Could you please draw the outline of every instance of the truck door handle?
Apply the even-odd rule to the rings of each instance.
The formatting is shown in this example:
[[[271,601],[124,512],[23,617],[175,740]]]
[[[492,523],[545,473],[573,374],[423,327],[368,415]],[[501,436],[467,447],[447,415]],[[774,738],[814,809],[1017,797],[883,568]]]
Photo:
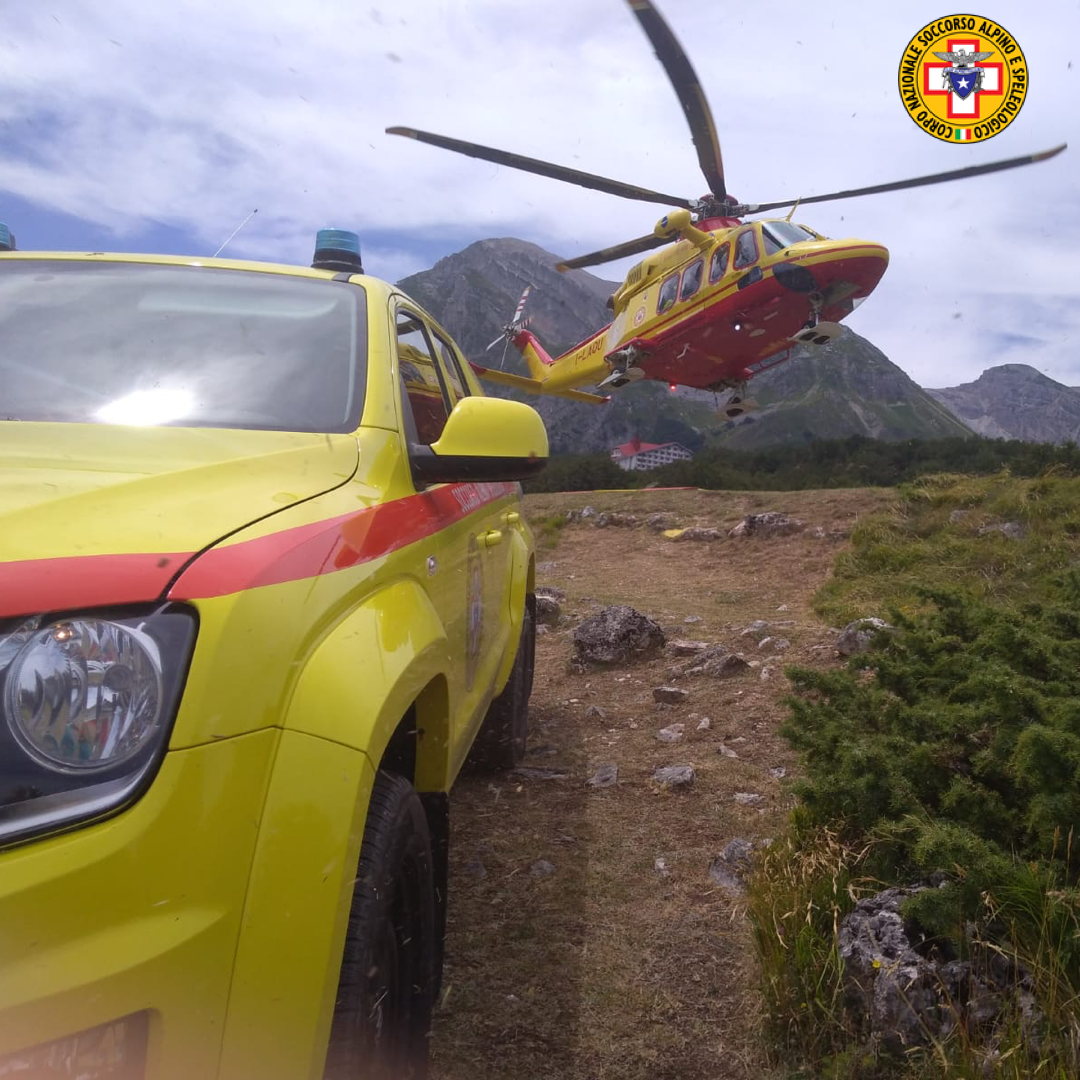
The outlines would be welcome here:
[[[517,526],[520,522],[520,514],[515,511],[509,511],[504,516],[505,524],[509,527]]]
[[[503,534],[500,530],[490,530],[479,537],[481,543],[486,547],[493,547],[502,542]]]

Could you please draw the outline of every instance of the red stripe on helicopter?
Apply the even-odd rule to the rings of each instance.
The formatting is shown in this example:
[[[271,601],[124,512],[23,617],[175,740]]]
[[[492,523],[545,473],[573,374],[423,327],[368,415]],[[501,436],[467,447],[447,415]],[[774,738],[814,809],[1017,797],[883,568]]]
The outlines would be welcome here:
[[[517,490],[516,484],[454,484],[322,521],[211,549],[195,559],[168,592],[169,599],[188,600],[225,595],[260,586],[316,577],[371,561],[427,537]],[[81,555],[0,563],[0,618],[155,601],[194,552]]]

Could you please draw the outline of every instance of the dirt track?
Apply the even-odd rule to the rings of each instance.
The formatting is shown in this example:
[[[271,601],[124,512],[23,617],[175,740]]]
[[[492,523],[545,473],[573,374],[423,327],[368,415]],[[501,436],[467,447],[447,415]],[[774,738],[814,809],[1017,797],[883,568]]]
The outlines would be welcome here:
[[[785,664],[834,665],[833,637],[808,606],[844,542],[803,533],[787,537],[677,543],[645,530],[572,524],[539,560],[552,563],[538,578],[567,592],[562,624],[539,639],[528,766],[564,774],[565,779],[463,776],[452,799],[453,834],[447,969],[433,1041],[436,1080],[543,1077],[564,1080],[760,1077],[768,1072],[757,1029],[756,967],[741,902],[707,878],[708,863],[734,836],[760,841],[781,829],[792,800],[770,769],[793,770],[794,759],[776,730],[784,715]],[[671,655],[630,667],[575,676],[568,671],[573,626],[606,603],[627,603],[662,623],[670,636],[725,644],[762,665],[730,680],[686,678],[675,683],[691,691],[685,705],[659,707],[651,688],[671,682]],[[849,490],[784,494],[665,492],[533,496],[526,505],[531,519],[583,505],[638,515],[669,511],[684,525],[733,526],[746,513],[778,509],[828,531],[843,531],[886,498],[883,492]],[[655,767],[670,764],[692,764],[697,780],[686,792],[658,791],[649,780]],[[619,765],[619,785],[593,792],[583,782],[604,762]],[[685,737],[670,746],[656,740],[656,731],[676,721],[685,724]],[[770,633],[791,642],[778,656],[757,642]],[[759,634],[741,634],[756,619],[776,624]],[[736,802],[736,792],[763,796],[759,806]],[[555,871],[539,877],[533,864],[543,858]]]

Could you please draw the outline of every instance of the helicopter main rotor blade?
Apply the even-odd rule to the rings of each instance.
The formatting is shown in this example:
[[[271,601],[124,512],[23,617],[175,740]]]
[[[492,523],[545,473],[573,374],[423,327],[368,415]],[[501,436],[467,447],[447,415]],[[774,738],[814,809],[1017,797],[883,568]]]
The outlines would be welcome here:
[[[668,237],[658,237],[653,233],[633,240],[558,263],[557,268],[560,272],[604,263],[648,251],[678,239],[678,236]]]
[[[726,195],[722,158],[712,115],[703,90],[686,54],[663,18],[650,0],[627,0],[653,47],[670,80],[685,114],[697,152],[700,166],[711,192],[719,201]]]
[[[904,180],[799,199],[747,205],[743,211],[747,213],[757,213],[793,205],[822,202],[879,193],[883,193],[966,178],[1027,165],[1051,158],[1066,149],[1067,144],[1063,143],[1055,148],[1015,158]]]
[[[386,133],[400,135],[469,156],[629,199],[691,209],[689,200],[536,159],[402,126],[386,128]]]

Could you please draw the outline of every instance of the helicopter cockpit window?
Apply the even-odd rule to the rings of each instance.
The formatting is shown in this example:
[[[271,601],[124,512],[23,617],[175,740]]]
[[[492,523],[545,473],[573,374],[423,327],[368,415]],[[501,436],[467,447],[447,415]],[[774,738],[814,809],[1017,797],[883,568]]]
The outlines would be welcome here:
[[[717,282],[726,272],[729,255],[730,247],[729,243],[725,243],[714,251],[710,264],[709,280],[710,284]]]
[[[756,238],[752,229],[748,229],[741,233],[736,242],[735,256],[733,265],[735,269],[740,269],[751,265],[757,261],[758,256]]]
[[[815,236],[806,229],[787,221],[772,221],[762,224],[762,231],[766,254],[772,254],[792,244],[809,240],[816,240]]]
[[[408,312],[400,311],[396,320],[399,375],[404,389],[404,403],[411,411],[418,443],[430,445],[440,438],[448,416],[448,410],[440,373],[422,323]]]
[[[663,313],[670,309],[676,301],[678,290],[679,275],[675,274],[665,280],[662,285],[659,292],[657,308],[658,313]]]
[[[700,287],[703,270],[703,259],[698,259],[683,272],[681,289],[679,297],[680,301],[685,300],[694,295]]]

